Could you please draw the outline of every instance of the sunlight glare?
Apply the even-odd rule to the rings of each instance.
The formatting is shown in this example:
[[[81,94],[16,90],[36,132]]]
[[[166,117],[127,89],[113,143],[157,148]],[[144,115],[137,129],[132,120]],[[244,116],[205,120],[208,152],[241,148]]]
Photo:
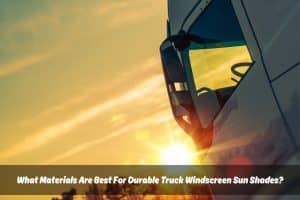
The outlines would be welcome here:
[[[197,153],[195,149],[192,147],[187,145],[187,144],[176,142],[177,143],[172,143],[167,146],[160,151],[161,160],[161,164],[170,165],[188,165],[195,164],[196,162],[196,157]]]

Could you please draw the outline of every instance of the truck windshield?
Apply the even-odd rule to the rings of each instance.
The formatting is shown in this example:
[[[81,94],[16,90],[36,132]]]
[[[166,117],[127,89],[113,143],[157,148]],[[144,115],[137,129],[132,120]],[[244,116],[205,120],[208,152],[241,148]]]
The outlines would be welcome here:
[[[207,90],[200,90],[203,88],[207,88],[214,91],[231,89],[235,87],[249,68],[252,61],[247,47],[239,24],[230,0],[214,0],[208,7],[206,11],[201,15],[198,18],[190,29],[190,33],[198,36],[202,38],[210,38],[200,43],[202,44],[192,42],[189,51],[189,56],[196,89],[199,93],[199,95]]]

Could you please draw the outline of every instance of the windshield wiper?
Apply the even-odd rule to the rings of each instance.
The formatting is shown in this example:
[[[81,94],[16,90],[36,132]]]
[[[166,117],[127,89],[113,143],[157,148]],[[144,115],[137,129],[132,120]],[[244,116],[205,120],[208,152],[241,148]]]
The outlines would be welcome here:
[[[191,42],[195,42],[200,44],[204,44],[213,42],[216,43],[221,42],[219,41],[214,39],[206,38],[196,35],[183,32],[182,30],[178,35],[169,36],[169,40],[174,43],[175,48],[179,50],[180,51],[182,51],[190,46]]]

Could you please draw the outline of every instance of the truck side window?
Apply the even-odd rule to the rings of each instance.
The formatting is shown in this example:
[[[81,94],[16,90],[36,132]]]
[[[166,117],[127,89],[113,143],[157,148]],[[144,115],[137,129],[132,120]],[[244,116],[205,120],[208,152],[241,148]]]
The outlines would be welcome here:
[[[231,94],[238,83],[249,68],[252,62],[252,60],[239,24],[233,8],[231,2],[227,0],[214,0],[208,7],[206,11],[200,15],[191,28],[190,33],[203,38],[203,42],[200,43],[192,42],[189,49],[189,57],[195,85],[198,95],[200,95],[210,90],[215,91],[219,99],[221,105],[224,104]]]
[[[226,88],[235,87],[241,79],[243,74],[245,74],[249,67],[252,61],[247,48],[246,45],[228,46],[224,46],[212,48],[204,48],[191,50],[189,53],[190,59],[196,90],[206,87],[213,90],[217,90]],[[231,68],[237,64],[243,64],[238,68]],[[239,74],[238,75],[234,73],[232,72],[239,72]]]

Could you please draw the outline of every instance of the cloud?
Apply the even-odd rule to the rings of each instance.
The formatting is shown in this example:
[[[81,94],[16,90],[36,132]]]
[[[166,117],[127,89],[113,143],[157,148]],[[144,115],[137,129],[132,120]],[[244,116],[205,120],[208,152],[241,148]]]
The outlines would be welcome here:
[[[26,125],[34,123],[38,120],[43,119],[62,113],[66,112],[69,108],[76,108],[84,102],[89,100],[94,97],[99,93],[103,94],[105,92],[111,91],[117,88],[124,91],[130,89],[130,86],[128,89],[128,85],[124,84],[130,80],[134,77],[136,82],[140,82],[143,81],[144,77],[141,77],[140,74],[146,74],[149,76],[159,75],[162,74],[160,67],[160,60],[156,57],[152,56],[128,68],[133,68],[133,70],[127,71],[121,73],[118,79],[113,80],[109,85],[105,85],[104,88],[97,86],[89,88],[81,94],[64,100],[61,103],[51,106],[33,117],[29,119],[26,119],[21,122],[21,125]]]
[[[99,7],[97,11],[98,11],[98,14],[103,15],[108,15],[112,13],[112,12],[121,11],[122,9],[126,9],[130,6],[130,2],[128,1],[119,1],[115,2],[109,1],[111,2],[104,3],[100,3]],[[133,4],[133,1],[132,2]]]
[[[38,12],[33,14],[29,12],[25,16],[14,21],[11,21],[7,26],[2,29],[4,30],[0,32],[0,37],[5,37],[9,36],[10,37],[15,33],[25,33],[23,32],[31,33],[35,33],[40,31],[48,27],[53,27],[58,25],[62,25],[61,18],[64,12],[65,11],[55,6],[52,6],[47,8],[47,10],[41,10]]]
[[[0,158],[9,158],[30,151],[35,150],[68,133],[75,129],[81,125],[105,112],[112,111],[114,107],[123,105],[135,99],[143,99],[146,93],[150,98],[138,102],[150,101],[152,92],[156,88],[161,88],[163,84],[162,77],[157,71],[160,67],[159,59],[153,58],[148,61],[146,65],[135,67],[135,69],[140,69],[133,75],[127,75],[131,72],[128,70],[124,76],[124,82],[115,98],[108,99],[107,101],[95,102],[95,98],[89,93],[76,97],[68,99],[60,104],[47,109],[38,116],[34,120],[44,117],[54,116],[58,113],[63,112],[68,116],[69,113],[66,111],[66,107],[77,107],[82,109],[74,115],[61,121],[45,126],[37,132],[33,132],[27,137],[8,148],[0,152]],[[82,24],[80,20],[83,22],[100,23],[110,24],[112,27],[125,24],[139,22],[158,13],[156,10],[149,8],[153,2],[149,0],[144,1],[134,0],[124,0],[115,2],[111,1],[103,2],[103,7],[98,9],[97,18],[95,20],[95,14],[89,11],[93,11],[94,7],[89,5],[88,9],[84,6],[84,16],[79,15],[75,25]],[[36,32],[41,31],[47,28],[54,30],[61,27],[61,15],[68,17],[66,10],[58,9],[62,6],[57,5],[57,9],[48,9],[38,13],[34,16],[25,17],[18,22],[14,22],[9,25],[7,35],[13,39],[13,33],[26,31],[31,32]],[[51,56],[50,54],[40,54],[24,57],[16,61],[4,64],[0,66],[0,76],[8,75],[27,68],[39,63]],[[90,96],[94,98],[92,102],[96,104],[91,106]],[[114,87],[111,82],[104,87]],[[81,102],[88,102],[84,109]],[[132,85],[129,91],[122,89]],[[119,82],[123,82],[123,77],[119,76]],[[73,28],[72,21],[67,27]],[[87,17],[92,20],[83,19],[81,17]],[[95,92],[101,92],[102,87]],[[151,77],[149,78],[149,72],[151,70]],[[105,92],[102,97],[107,97]],[[152,72],[156,71],[154,76]],[[140,85],[137,85],[144,79]],[[145,78],[144,74],[147,74]],[[61,119],[55,119],[56,121]]]
[[[143,22],[144,21],[151,17],[155,16],[156,13],[152,11],[153,12],[149,12],[149,9],[143,8],[136,10],[130,10],[121,12],[112,16],[111,19],[108,20],[108,23],[109,27],[113,28],[117,27],[122,26],[125,24],[130,24]]]
[[[9,63],[1,64],[0,67],[0,76],[6,76],[12,74],[16,72],[32,66],[41,62],[45,60],[50,57],[50,54],[48,53],[39,53],[27,56],[26,56],[10,62]]]
[[[99,5],[98,13],[100,17],[101,17],[105,16],[106,24],[111,28],[115,28],[125,25],[123,24],[129,25],[127,24],[139,23],[144,21],[158,14],[159,10],[158,11],[159,5],[155,5],[160,1],[155,2],[147,0],[142,1],[138,0],[124,0],[126,1],[118,2],[113,2],[103,3]]]
[[[123,134],[127,134],[135,132],[137,129],[151,125],[158,124],[162,123],[162,118],[164,119],[164,123],[173,119],[170,113],[169,113],[165,111],[161,111],[163,112],[158,112],[152,115],[147,116],[147,118],[144,118],[134,123],[132,123],[121,128],[117,130],[98,139],[89,141],[82,143],[59,155],[54,157],[47,161],[46,162],[47,164],[51,164],[69,157],[74,155],[87,149],[100,144],[104,143],[117,137]]]
[[[148,95],[152,93],[153,88],[160,88],[163,84],[163,80],[161,75],[154,75],[141,83],[129,91],[105,102],[102,102],[94,106],[88,108],[80,112],[74,116],[64,121],[57,123],[42,130],[26,138],[0,154],[0,159],[8,158],[30,151],[34,150],[52,141],[57,138],[62,136],[68,133],[75,128],[84,123],[96,117],[101,113],[121,105],[126,104],[138,98],[143,98]]]

